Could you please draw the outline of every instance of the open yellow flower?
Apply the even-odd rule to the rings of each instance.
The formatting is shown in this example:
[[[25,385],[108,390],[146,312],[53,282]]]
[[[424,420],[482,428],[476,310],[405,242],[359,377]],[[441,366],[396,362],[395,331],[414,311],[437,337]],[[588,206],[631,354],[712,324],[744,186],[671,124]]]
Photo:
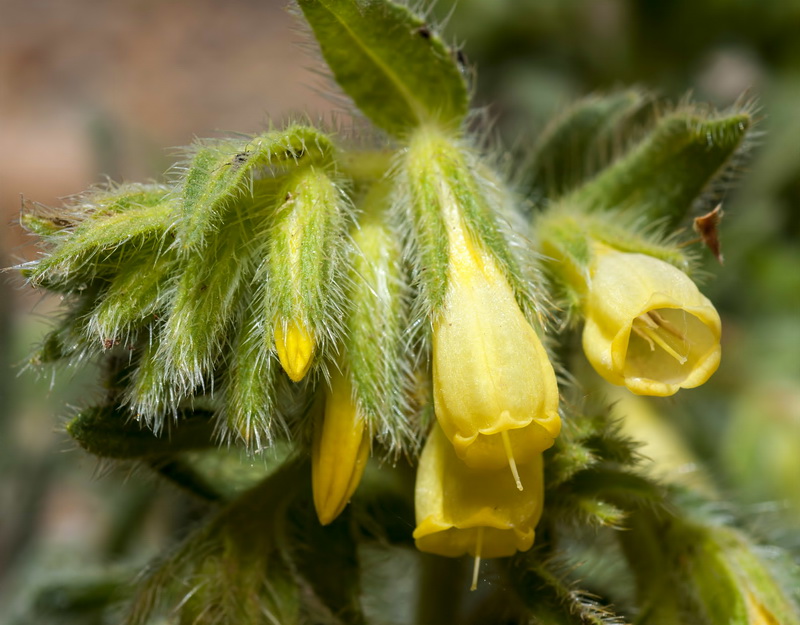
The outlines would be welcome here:
[[[596,371],[611,383],[625,386],[637,395],[671,396],[680,388],[691,388],[702,385],[719,366],[721,326],[719,315],[711,303],[688,276],[670,264],[647,255],[621,252],[597,244],[589,269],[588,293],[585,305],[586,323],[583,334],[583,347],[587,357]]]
[[[520,309],[509,284],[492,257],[474,241],[457,216],[448,216],[450,268],[447,293],[443,310],[433,324],[432,363],[434,406],[438,422],[460,458],[473,468],[497,469],[506,464],[516,474],[515,463],[526,463],[551,445],[560,430],[557,383],[553,368],[538,336]],[[523,488],[520,479],[515,475],[518,488]]]
[[[415,510],[417,526],[413,534],[417,548],[425,552],[451,557],[469,554],[476,558],[476,573],[480,558],[506,557],[531,548],[543,506],[543,464],[541,454],[537,454],[528,463],[519,465],[520,476],[529,487],[520,492],[507,477],[504,469],[495,471],[470,468],[459,459],[440,427],[435,425],[420,457],[415,490]]]
[[[343,510],[358,486],[366,466],[370,448],[370,439],[366,432],[365,423],[353,399],[351,385],[347,377],[335,370],[331,375],[330,389],[326,394],[324,414],[319,415],[315,424],[312,451],[312,483],[313,499],[319,520],[324,525],[331,523]]]

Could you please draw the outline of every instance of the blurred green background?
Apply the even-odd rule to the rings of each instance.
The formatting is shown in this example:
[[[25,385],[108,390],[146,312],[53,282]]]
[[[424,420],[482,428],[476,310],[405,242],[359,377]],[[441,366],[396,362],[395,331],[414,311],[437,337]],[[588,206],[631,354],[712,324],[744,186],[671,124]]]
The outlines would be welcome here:
[[[504,143],[520,153],[555,114],[580,95],[635,85],[673,102],[688,96],[724,109],[743,97],[758,101],[756,136],[750,159],[724,198],[721,233],[725,265],[704,256],[705,292],[719,308],[724,324],[723,365],[707,386],[650,405],[682,433],[699,462],[710,469],[712,482],[761,538],[800,552],[800,459],[800,2],[793,0],[461,0],[456,4],[440,0],[434,10],[476,71],[473,98]],[[159,178],[171,163],[171,147],[227,131],[255,132],[299,113],[330,120],[341,117],[341,103],[324,97],[329,85],[312,71],[320,63],[299,44],[307,40],[281,1],[123,0],[113,3],[0,0],[0,208],[4,226],[0,240],[0,266],[34,258],[37,252],[15,224],[21,197],[51,205],[98,182]],[[38,601],[42,619],[59,613],[58,594],[37,597],[35,588],[90,571],[122,555],[136,567],[165,546],[168,533],[187,524],[199,512],[193,502],[142,472],[104,466],[75,449],[61,430],[63,420],[94,397],[94,371],[20,373],[29,352],[42,337],[59,301],[21,288],[21,281],[9,275],[0,284],[0,593],[0,621]]]

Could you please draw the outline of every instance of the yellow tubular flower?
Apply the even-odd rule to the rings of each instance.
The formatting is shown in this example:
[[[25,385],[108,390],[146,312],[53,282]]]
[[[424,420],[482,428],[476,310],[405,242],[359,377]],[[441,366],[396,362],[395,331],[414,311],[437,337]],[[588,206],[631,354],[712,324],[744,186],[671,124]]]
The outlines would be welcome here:
[[[298,382],[304,378],[308,371],[312,362],[315,348],[315,342],[313,336],[302,321],[294,319],[285,324],[278,320],[274,327],[274,337],[276,349],[281,365],[292,381]]]
[[[511,288],[494,259],[474,242],[457,217],[448,216],[450,267],[447,293],[443,311],[434,322],[432,342],[432,369],[435,412],[439,423],[461,459],[473,468],[494,469],[509,465],[519,489],[524,482],[516,474],[515,464],[527,462],[552,445],[560,430],[558,411],[558,391],[555,373],[539,338],[519,308]]]
[[[680,388],[692,388],[703,384],[716,370],[720,361],[721,322],[717,311],[686,274],[668,263],[646,255],[620,252],[598,244],[589,268],[588,294],[585,307],[586,323],[583,335],[583,347],[587,357],[596,371],[611,383],[625,386],[637,395],[671,396]]]
[[[324,525],[331,523],[343,510],[359,484],[369,456],[370,440],[365,434],[365,424],[352,397],[352,388],[348,378],[334,370],[331,379],[331,385],[326,394],[324,414],[320,414],[315,424],[312,452],[312,487],[314,504],[320,522]]]
[[[481,557],[489,558],[511,556],[517,551],[526,551],[533,545],[535,530],[543,509],[543,465],[541,453],[536,455],[527,463],[519,465],[520,476],[529,487],[521,493],[505,475],[506,469],[491,471],[470,468],[459,459],[440,427],[435,425],[420,457],[415,489],[415,512],[417,526],[413,534],[417,548],[422,551],[452,558],[467,554],[476,558],[475,573]]]

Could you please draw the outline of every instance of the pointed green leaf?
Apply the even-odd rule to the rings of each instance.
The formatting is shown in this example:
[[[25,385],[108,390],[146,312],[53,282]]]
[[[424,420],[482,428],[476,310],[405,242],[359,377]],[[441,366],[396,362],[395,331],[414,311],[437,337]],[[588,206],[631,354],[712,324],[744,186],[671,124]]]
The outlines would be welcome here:
[[[68,434],[88,452],[101,457],[122,459],[129,458],[151,457],[184,450],[206,448],[214,445],[213,436],[214,429],[213,414],[202,410],[181,410],[175,420],[170,421],[169,426],[157,435],[133,418],[130,412],[123,408],[111,406],[99,406],[86,409],[81,412],[69,422],[66,429]]]
[[[83,571],[72,571],[68,579],[57,580],[46,583],[34,591],[32,612],[29,622],[46,623],[54,622],[65,623],[103,623],[102,613],[113,603],[119,600],[124,593],[126,587],[137,575],[136,569],[107,568],[101,571],[87,573]]]
[[[310,481],[309,466],[296,462],[288,462],[271,476],[214,512],[212,517],[191,532],[177,548],[168,553],[140,577],[127,613],[122,622],[128,625],[143,625],[153,622],[154,617],[168,613],[180,623],[245,623],[250,624],[297,623],[299,619],[299,591],[279,549],[279,533],[289,501]]]
[[[566,201],[590,210],[602,210],[631,208],[651,222],[659,222],[673,228],[692,209],[692,204],[725,167],[740,147],[751,124],[751,117],[744,112],[724,117],[708,118],[689,112],[679,111],[663,118],[647,136],[625,156],[569,196]]]
[[[404,136],[412,129],[427,124],[435,124],[455,129],[461,124],[468,110],[468,94],[466,85],[453,54],[424,22],[405,7],[386,0],[297,0],[315,35],[325,59],[339,84],[366,116],[375,124],[395,136]]]
[[[649,98],[635,89],[602,96],[593,95],[580,100],[552,121],[544,130],[537,141],[529,173],[537,190],[550,200],[560,196],[596,173],[611,157],[611,140],[622,134],[619,127],[644,107]]]

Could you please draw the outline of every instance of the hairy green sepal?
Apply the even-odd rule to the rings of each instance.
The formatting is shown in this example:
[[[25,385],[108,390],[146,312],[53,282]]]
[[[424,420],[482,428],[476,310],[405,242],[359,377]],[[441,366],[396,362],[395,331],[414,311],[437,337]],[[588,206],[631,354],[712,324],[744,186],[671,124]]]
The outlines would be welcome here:
[[[182,185],[181,207],[178,215],[177,232],[179,247],[184,252],[203,249],[207,239],[220,224],[227,209],[243,196],[256,196],[259,180],[279,177],[302,163],[325,162],[331,155],[333,148],[327,136],[310,127],[295,124],[282,131],[274,131],[245,140],[225,140],[198,144]]]
[[[273,221],[269,232],[270,248],[267,260],[269,279],[269,295],[275,323],[286,324],[293,321],[302,322],[317,342],[334,338],[341,324],[342,250],[345,241],[347,222],[347,202],[337,183],[322,169],[313,166],[299,170],[288,179],[283,191],[278,197]]]
[[[345,331],[344,351],[352,378],[354,393],[371,432],[393,450],[403,449],[412,436],[406,412],[407,404],[406,394],[410,367],[408,354],[410,347],[406,336],[409,292],[403,267],[401,240],[385,220],[388,200],[386,185],[376,185],[360,205],[363,212],[359,227],[352,232],[353,248],[350,255],[350,278],[347,298],[351,305]]]

